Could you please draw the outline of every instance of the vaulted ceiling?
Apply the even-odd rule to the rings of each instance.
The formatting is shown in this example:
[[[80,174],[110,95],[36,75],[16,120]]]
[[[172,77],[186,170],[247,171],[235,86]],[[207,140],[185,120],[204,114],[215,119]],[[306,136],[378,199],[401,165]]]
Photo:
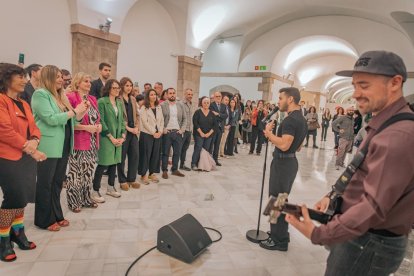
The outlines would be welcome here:
[[[182,43],[181,53],[191,56],[201,50],[206,51],[214,39],[236,36],[242,36],[239,64],[241,64],[249,52],[250,47],[257,39],[282,26],[294,21],[324,16],[336,16],[360,19],[381,24],[399,33],[414,45],[414,1],[408,0],[346,0],[217,0],[153,0],[158,2],[170,15],[177,31],[178,36]],[[293,71],[296,85],[309,87],[327,94],[331,100],[342,101],[346,100],[352,92],[349,81],[334,79],[334,72],[342,68],[349,68],[360,53],[357,47],[342,37],[309,31],[308,35],[304,35],[276,49],[270,64],[274,73],[285,74]],[[80,23],[94,27],[105,21],[105,17],[111,17],[113,21],[112,32],[121,34],[124,20],[132,6],[138,2],[147,0],[68,0],[70,6],[73,23]],[[299,32],[306,34],[306,30],[298,30],[292,29],[291,32]],[[381,32],[375,35],[381,36]]]

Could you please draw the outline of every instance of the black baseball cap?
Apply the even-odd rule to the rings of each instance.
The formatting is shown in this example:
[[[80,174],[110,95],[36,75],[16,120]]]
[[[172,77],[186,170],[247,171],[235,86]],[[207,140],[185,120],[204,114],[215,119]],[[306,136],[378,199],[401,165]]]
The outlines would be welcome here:
[[[403,79],[403,83],[407,78],[407,72],[406,67],[401,57],[396,54],[392,52],[382,51],[369,51],[362,54],[356,62],[353,70],[346,70],[337,72],[336,75],[341,76],[352,77],[353,74],[359,72],[364,73],[368,73],[387,76],[393,77],[397,75],[401,75]]]

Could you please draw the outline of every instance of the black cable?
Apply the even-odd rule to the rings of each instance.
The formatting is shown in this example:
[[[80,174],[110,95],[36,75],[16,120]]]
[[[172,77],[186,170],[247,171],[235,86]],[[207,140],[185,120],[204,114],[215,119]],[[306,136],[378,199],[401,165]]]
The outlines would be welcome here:
[[[206,229],[211,230],[219,234],[220,237],[216,240],[212,241],[214,243],[220,241],[222,239],[222,235],[221,232],[215,229],[207,227],[203,227]]]
[[[134,265],[142,258],[147,254],[156,248],[158,247],[156,246],[154,246],[141,255],[136,259],[131,264],[127,270],[125,274],[125,276],[128,276],[128,274]],[[220,237],[216,240],[212,241],[214,243],[220,241],[222,239],[222,235],[221,232],[215,229],[207,227],[204,227],[205,229],[213,231],[219,234]]]
[[[148,250],[137,258],[129,267],[126,272],[125,276],[127,276],[130,271],[135,264],[143,257],[150,252],[156,248],[158,247],[156,246],[152,247],[152,248]]]

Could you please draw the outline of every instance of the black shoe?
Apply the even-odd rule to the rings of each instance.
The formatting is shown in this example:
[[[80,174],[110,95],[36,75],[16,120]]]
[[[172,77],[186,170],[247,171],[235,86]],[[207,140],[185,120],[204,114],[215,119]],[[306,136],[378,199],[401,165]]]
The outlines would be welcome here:
[[[308,147],[308,146],[307,142],[304,146],[304,147]]]
[[[318,149],[319,147],[315,145],[313,145],[313,148]]]
[[[259,246],[265,249],[270,250],[287,251],[288,249],[288,242],[278,242],[269,237],[267,240],[260,242]]]
[[[290,242],[290,234],[288,231],[287,235],[288,234],[287,238],[284,238],[284,239],[286,242]],[[268,231],[266,232],[270,239],[271,235],[271,231]]]
[[[256,155],[260,156],[261,153],[259,152],[257,152]]]
[[[24,229],[20,229],[17,235],[13,229],[11,229],[10,234],[10,241],[16,243],[21,250],[31,250],[36,248],[36,247],[35,243],[28,241],[28,240],[25,234]]]
[[[247,153],[250,155],[251,155],[254,153],[252,152]]]
[[[221,166],[223,165],[219,162],[217,161],[219,160],[215,160],[217,166]]]
[[[236,150],[235,149],[234,153],[238,154],[238,151]]]
[[[191,169],[184,165],[179,167],[181,168],[179,169],[187,171],[191,171]]]
[[[0,260],[6,262],[11,262],[16,260],[16,255],[12,247],[10,239],[10,235],[9,237],[1,237],[0,240]]]

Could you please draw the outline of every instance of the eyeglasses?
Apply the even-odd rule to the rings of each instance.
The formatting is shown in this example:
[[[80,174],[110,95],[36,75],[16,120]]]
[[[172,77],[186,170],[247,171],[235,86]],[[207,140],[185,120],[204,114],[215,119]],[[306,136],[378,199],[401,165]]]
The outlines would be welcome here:
[[[217,98],[221,98],[223,96],[214,96]]]

